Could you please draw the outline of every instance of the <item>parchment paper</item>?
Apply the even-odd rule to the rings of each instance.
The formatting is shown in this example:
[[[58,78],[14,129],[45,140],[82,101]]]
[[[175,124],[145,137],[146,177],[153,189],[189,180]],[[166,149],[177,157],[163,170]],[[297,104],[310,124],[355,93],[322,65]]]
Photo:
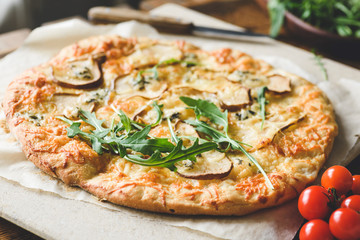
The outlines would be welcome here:
[[[0,138],[0,176],[20,184],[28,188],[50,192],[56,194],[60,197],[90,202],[118,211],[125,221],[128,217],[137,218],[144,224],[148,224],[152,221],[162,222],[166,230],[166,225],[170,225],[189,228],[205,232],[213,236],[226,239],[292,239],[302,221],[297,209],[295,200],[279,207],[261,211],[244,217],[181,217],[145,212],[117,206],[99,201],[84,191],[78,189],[66,187],[63,183],[44,174],[31,163],[26,160],[19,146],[11,135],[1,131]],[[57,24],[39,28],[33,31],[22,47],[8,56],[0,62],[1,77],[0,86],[0,97],[2,98],[7,86],[12,79],[26,69],[47,61],[63,47],[76,41],[89,36],[103,34],[118,34],[125,37],[136,36],[145,36],[155,38],[165,38],[149,26],[133,22],[124,23],[114,26],[93,26],[78,20],[72,20]],[[323,89],[334,104],[340,133],[335,142],[334,149],[326,165],[330,166],[336,164],[347,164],[359,151],[359,147],[353,147],[356,141],[355,133],[360,133],[360,126],[357,122],[360,118],[359,101],[356,96],[360,91],[360,83],[350,79],[341,79],[331,82],[321,81],[286,59],[272,56],[258,56],[278,67],[306,78],[316,83]],[[241,43],[229,42],[223,42],[189,38],[192,42],[206,49],[215,49],[221,47],[242,48]],[[348,154],[351,149],[352,154]]]

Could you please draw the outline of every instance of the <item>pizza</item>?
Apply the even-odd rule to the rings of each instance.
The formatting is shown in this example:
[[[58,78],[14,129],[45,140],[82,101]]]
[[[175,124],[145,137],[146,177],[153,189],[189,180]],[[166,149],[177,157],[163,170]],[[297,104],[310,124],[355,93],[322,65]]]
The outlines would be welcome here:
[[[337,130],[333,109],[328,99],[317,86],[299,77],[276,68],[241,51],[227,48],[210,51],[205,50],[184,41],[170,41],[145,38],[124,38],[114,35],[89,37],[63,49],[47,62],[24,72],[9,85],[3,102],[3,106],[8,126],[19,142],[27,158],[43,171],[68,185],[80,187],[102,200],[137,209],[174,214],[203,215],[243,215],[262,209],[278,205],[296,197],[307,185],[314,181],[331,150]]]

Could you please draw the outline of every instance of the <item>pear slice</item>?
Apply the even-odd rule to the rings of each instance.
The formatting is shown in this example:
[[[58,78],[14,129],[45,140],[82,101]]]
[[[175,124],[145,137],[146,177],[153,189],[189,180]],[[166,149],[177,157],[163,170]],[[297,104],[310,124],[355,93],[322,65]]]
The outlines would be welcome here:
[[[177,167],[177,174],[185,178],[197,179],[204,180],[217,179],[225,177],[230,173],[233,167],[232,161],[227,158],[225,154],[214,150],[206,152],[196,157],[196,163],[189,160],[180,161],[174,165]],[[175,125],[175,132],[178,137],[185,136],[195,138],[200,137],[194,127],[188,124],[181,121],[178,121]],[[183,138],[185,148],[186,147],[190,147],[193,141],[191,139]]]
[[[80,109],[91,112],[93,111],[96,105],[96,102],[90,102],[75,94],[54,94],[50,103],[51,103],[55,106],[56,110],[57,113],[61,114],[70,119],[77,118],[79,114]]]
[[[270,81],[269,85],[267,86],[268,90],[277,93],[284,93],[289,92],[291,91],[290,80],[290,79],[281,75],[276,74],[269,77],[268,78]]]
[[[190,125],[179,120],[177,120],[175,124],[175,134],[178,136],[186,136],[194,138],[199,138],[199,136],[197,132],[194,127]],[[183,146],[188,147],[190,147],[193,143],[190,138],[183,138]]]
[[[219,179],[228,176],[231,171],[233,167],[232,161],[223,153],[213,150],[202,154],[196,158],[197,162],[193,162],[189,160],[186,160],[176,163],[177,170],[177,174],[181,176],[181,177],[193,179],[204,180]]]
[[[100,62],[99,58],[95,59],[93,57],[89,57],[85,59],[79,59],[71,61],[68,61],[65,65],[61,66],[52,66],[54,81],[63,87],[83,89],[88,88],[92,88],[96,87],[100,85],[102,81],[102,73],[100,65],[101,60]]]
[[[230,87],[226,87],[223,91],[219,91],[217,94],[221,104],[221,107],[230,111],[237,111],[251,103],[250,89],[240,86],[228,86]]]
[[[126,75],[115,80],[114,86],[114,90],[115,90],[117,94],[122,96],[122,98],[129,98],[137,96],[140,96],[147,99],[153,99],[158,98],[167,90],[168,86],[169,85],[165,82],[152,79],[151,80],[147,80],[143,87],[139,88],[136,83],[137,82],[133,79],[136,79],[136,75]]]

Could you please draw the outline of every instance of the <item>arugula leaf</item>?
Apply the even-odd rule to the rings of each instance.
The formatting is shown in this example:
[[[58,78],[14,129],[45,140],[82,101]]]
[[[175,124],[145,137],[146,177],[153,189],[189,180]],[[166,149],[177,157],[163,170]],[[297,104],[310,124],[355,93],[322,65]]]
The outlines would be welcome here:
[[[97,125],[101,122],[102,123],[102,121],[97,120],[95,116],[95,122],[92,118],[96,115],[92,115],[88,112],[85,112],[85,116],[88,116],[91,120],[86,119],[86,120],[90,125],[89,121],[97,126],[97,129],[91,134],[82,131],[80,128],[81,123],[72,121],[63,117],[57,117],[57,118],[66,122],[71,125],[69,126],[71,127],[66,128],[67,132],[67,136],[70,138],[74,138],[77,134],[81,136],[87,140],[90,140],[93,150],[95,150],[98,154],[102,154],[103,152],[101,145],[101,139],[105,133],[108,133],[107,129],[102,128],[101,125]],[[95,125],[90,124],[93,126]]]
[[[152,77],[153,79],[158,80],[159,80],[159,77],[157,69],[158,65],[155,65],[154,67],[148,70],[145,71],[153,74]]]
[[[195,120],[185,120],[186,123],[191,125],[195,127],[196,130],[205,134],[212,138],[211,139],[211,140],[217,143],[220,143],[227,142],[230,140],[226,135],[214,128],[204,122],[201,121],[197,119]]]
[[[117,154],[134,163],[146,166],[153,166],[166,167],[173,171],[176,170],[175,163],[179,161],[186,160],[196,161],[195,156],[204,152],[212,150],[217,148],[217,143],[208,142],[199,145],[199,139],[197,138],[192,146],[188,148],[183,147],[183,142],[175,134],[171,128],[172,136],[177,141],[175,146],[166,138],[156,138],[148,136],[152,125],[138,128],[134,127],[135,122],[129,119],[123,111],[117,110],[112,105],[112,107],[122,120],[116,125],[113,120],[110,128],[106,128],[102,126],[104,120],[98,120],[95,114],[87,111],[81,111],[81,119],[95,128],[91,133],[83,132],[80,128],[81,123],[72,121],[63,117],[57,117],[70,125],[67,129],[67,133],[69,137],[74,137],[78,135],[86,140],[90,141],[92,147],[98,154],[102,154],[104,150]],[[158,113],[160,119],[162,115],[161,106],[155,102],[153,106]],[[141,154],[128,154],[127,149]],[[126,134],[120,133],[125,130]]]
[[[179,60],[173,58],[166,60],[162,61],[158,64],[156,65],[159,66],[165,66],[175,64],[183,64],[187,67],[195,66],[199,64],[198,63],[190,61]]]
[[[157,65],[160,66],[164,65],[165,66],[175,64],[181,63],[181,60],[178,60],[174,58],[170,58],[172,59],[165,60],[158,63]]]
[[[197,110],[199,114],[195,113],[197,116],[197,120],[186,120],[185,122],[195,127],[196,130],[205,134],[209,136],[211,140],[219,145],[223,143],[228,143],[229,145],[226,151],[230,147],[235,150],[238,150],[244,153],[251,162],[254,163],[259,170],[263,175],[268,185],[273,189],[274,188],[266,173],[261,166],[251,154],[249,154],[241,144],[237,141],[229,137],[227,132],[228,128],[228,124],[227,117],[220,120],[216,117],[212,117],[208,119],[214,123],[218,122],[223,124],[225,131],[223,133],[209,125],[199,120],[199,117],[204,111],[207,115],[209,110],[203,108],[211,106],[211,110],[215,112],[215,115],[219,117],[219,112],[222,112],[215,105],[207,104],[194,104],[199,102],[197,100],[186,97],[179,97],[185,104],[189,103],[190,107],[195,111]],[[218,109],[216,110],[214,109],[214,105]],[[221,115],[224,117],[225,115]],[[226,117],[227,113],[226,111]]]
[[[127,138],[118,142],[125,147],[144,154],[146,155],[150,155],[154,153],[155,149],[160,151],[161,152],[169,152],[173,150],[174,146],[174,145],[169,142],[168,139],[164,138],[155,138],[147,139],[149,133],[151,129],[151,125],[149,125],[140,131],[135,133]]]
[[[155,101],[151,104],[154,108],[154,109],[157,113],[157,118],[155,122],[156,123],[151,124],[152,127],[154,127],[160,124],[162,120],[162,117],[163,113],[161,109],[163,107],[163,103],[162,105],[158,105],[157,101]]]
[[[211,137],[211,140],[218,144],[224,143],[228,143],[231,148],[235,150],[238,150],[244,153],[249,160],[256,166],[263,175],[264,176],[267,183],[273,190],[274,188],[271,182],[267,176],[266,173],[261,166],[252,155],[247,152],[244,147],[242,147],[240,143],[210,126],[205,123],[198,120],[192,121],[194,120],[187,120],[186,123],[195,126],[197,131],[204,133]]]
[[[89,139],[90,137],[91,145],[92,147],[94,151],[95,151],[99,154],[102,154],[103,152],[102,143],[101,139],[96,136],[92,135],[88,135]]]
[[[117,112],[123,127],[124,127],[127,134],[132,130],[131,121],[131,119],[120,109],[119,108],[118,112]]]
[[[69,124],[70,125],[74,123],[75,122],[71,120],[61,116],[56,116],[55,118],[59,119]]]
[[[223,113],[215,104],[205,100],[199,99],[193,99],[188,97],[182,96],[180,98],[181,102],[182,101],[192,109],[193,109],[198,119],[200,116],[204,116],[208,118],[209,118],[210,121],[214,123],[224,127],[224,131],[227,132],[228,128],[228,114],[227,110]]]
[[[134,85],[137,85],[139,89],[139,90],[143,90],[145,89],[145,85],[149,83],[150,82],[146,81],[145,76],[144,78],[143,73],[146,71],[144,70],[140,70],[137,75],[135,79],[135,81]]]
[[[71,127],[67,128],[67,136],[71,138],[76,137],[74,136],[79,135],[81,134],[85,136],[87,137],[87,134],[85,135],[84,134],[81,130],[80,127],[81,123],[79,122],[74,122],[69,126]]]
[[[105,120],[98,120],[96,117],[95,113],[91,113],[87,111],[80,110],[79,112],[81,113],[80,118],[85,122],[94,127],[95,129],[96,130],[92,131],[97,137],[101,138],[107,135],[110,131],[110,129],[106,129],[101,125],[103,124]]]
[[[258,90],[258,96],[257,100],[260,105],[260,115],[262,119],[261,128],[261,130],[263,130],[263,126],[265,121],[265,114],[266,116],[265,106],[267,103],[265,96],[265,91],[266,93],[267,88],[265,85]]]
[[[180,138],[175,135],[177,134],[175,134],[171,124],[171,120],[168,118],[167,117],[167,121],[171,136],[172,141],[177,144],[178,144],[178,143],[180,140]]]
[[[176,171],[175,163],[184,160],[189,160],[194,161],[196,155],[215,149],[218,145],[212,142],[207,142],[202,144],[198,144],[199,140],[198,138],[191,147],[187,148],[183,148],[183,143],[180,139],[178,143],[174,148],[167,156],[161,157],[160,151],[156,151],[147,159],[142,157],[138,155],[128,155],[125,157],[128,161],[142,165],[147,166],[157,166],[164,167],[168,168],[173,171]]]
[[[197,155],[217,148],[217,144],[212,142],[208,142],[201,144],[199,144],[199,139],[196,139],[193,145],[188,148],[184,149],[182,146],[182,140],[179,141],[177,145],[174,149],[169,155],[164,158],[164,163],[161,164],[161,166],[165,166],[170,169],[175,170],[177,169],[174,165],[174,164],[179,161],[186,160],[196,161],[196,157]]]

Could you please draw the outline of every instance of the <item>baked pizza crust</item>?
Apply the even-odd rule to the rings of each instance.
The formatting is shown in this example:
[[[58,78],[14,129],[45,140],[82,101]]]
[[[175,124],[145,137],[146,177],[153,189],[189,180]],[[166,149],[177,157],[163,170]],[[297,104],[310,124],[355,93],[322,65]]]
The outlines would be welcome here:
[[[27,71],[12,82],[7,90],[3,106],[9,128],[19,141],[27,158],[43,171],[71,186],[78,186],[103,200],[138,209],[175,214],[234,215],[244,215],[261,209],[279,205],[295,197],[309,184],[314,181],[320,169],[329,155],[337,132],[337,128],[332,106],[327,98],[318,87],[299,77],[274,68],[266,63],[237,50],[221,49],[212,52],[206,51],[183,41],[172,42],[146,39],[125,39],[118,36],[99,36],[86,39],[65,48],[50,61]],[[252,145],[245,147],[264,169],[275,189],[270,188],[256,167],[248,161],[244,154],[239,152],[228,152],[228,157],[234,165],[229,175],[220,179],[201,180],[185,178],[166,168],[139,166],[110,153],[97,154],[88,143],[78,137],[72,138],[67,137],[67,125],[55,116],[75,117],[76,107],[70,105],[77,99],[79,108],[87,108],[95,112],[98,118],[106,120],[104,124],[109,124],[114,113],[110,105],[122,110],[129,116],[149,124],[153,118],[149,104],[155,100],[164,105],[163,111],[166,118],[178,112],[180,121],[195,117],[178,98],[182,95],[210,100],[221,108],[220,92],[227,92],[224,97],[230,97],[232,89],[240,89],[239,85],[248,89],[252,101],[229,110],[230,136],[237,140]],[[54,80],[53,68],[71,61],[101,54],[107,58],[101,64],[102,82],[99,87],[88,89],[79,89],[64,87]],[[159,68],[159,83],[147,84],[143,90],[129,85],[141,68],[150,68],[162,61],[170,59],[184,59],[195,60],[202,63],[189,69],[179,64]],[[268,92],[266,109],[267,113],[263,130],[258,112],[259,107],[255,99],[257,89],[269,83],[269,77],[279,75],[290,79],[292,91],[284,93]],[[154,137],[170,137],[165,120],[151,131]],[[245,109],[256,113],[243,118]],[[90,130],[89,125],[82,128]]]

